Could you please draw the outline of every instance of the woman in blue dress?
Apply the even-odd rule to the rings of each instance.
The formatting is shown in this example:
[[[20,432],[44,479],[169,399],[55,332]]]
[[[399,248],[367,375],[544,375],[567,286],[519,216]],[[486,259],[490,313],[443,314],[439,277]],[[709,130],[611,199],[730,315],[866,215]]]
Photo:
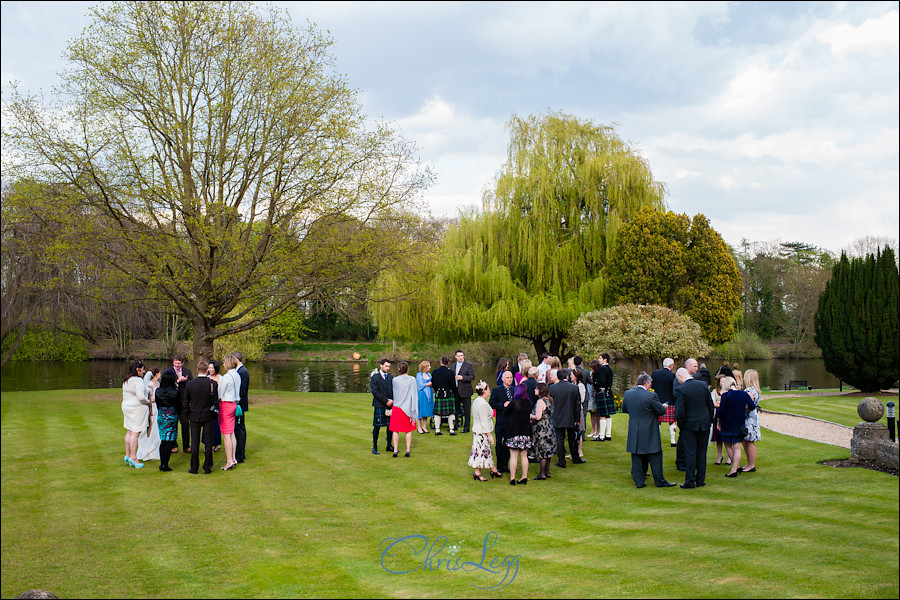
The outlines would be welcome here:
[[[734,378],[726,377],[721,380],[721,389],[727,390],[722,395],[716,425],[723,443],[731,447],[732,463],[730,472],[725,477],[736,477],[742,470],[738,469],[741,458],[741,443],[747,437],[746,420],[748,413],[756,409],[757,405],[746,391],[736,389]]]
[[[419,366],[419,371],[416,376],[418,392],[418,417],[419,417],[417,430],[419,434],[424,434],[428,433],[427,427],[428,419],[434,416],[434,393],[432,383],[432,377],[430,373],[430,363],[427,361],[422,361]]]

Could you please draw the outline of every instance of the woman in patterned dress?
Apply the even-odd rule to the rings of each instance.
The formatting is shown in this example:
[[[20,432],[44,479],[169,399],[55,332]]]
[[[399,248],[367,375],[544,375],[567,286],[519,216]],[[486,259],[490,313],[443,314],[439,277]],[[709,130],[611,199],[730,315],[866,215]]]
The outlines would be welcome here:
[[[165,472],[172,470],[168,465],[173,449],[177,444],[178,410],[178,394],[177,379],[174,370],[166,369],[160,379],[160,387],[153,393],[157,410],[157,420],[160,439],[160,461],[159,470]]]
[[[515,476],[518,461],[522,466],[522,477],[518,482],[521,486],[527,483],[527,477],[528,463],[527,450],[533,446],[533,433],[530,416],[531,412],[531,404],[527,397],[528,389],[525,384],[521,383],[515,387],[513,399],[505,409],[506,424],[504,444],[510,449],[510,484],[514,486],[517,482]]]
[[[543,480],[550,477],[549,467],[550,461],[556,452],[557,442],[555,426],[553,420],[553,400],[550,396],[548,386],[543,383],[538,383],[536,388],[538,397],[534,410],[530,415],[533,431],[533,445],[528,454],[529,460],[540,460],[540,474],[534,479]]]
[[[747,459],[747,465],[738,469],[742,472],[756,472],[756,457],[757,453],[755,443],[761,440],[761,432],[757,408],[755,408],[748,413],[746,418],[745,425],[748,431],[748,435],[744,439],[742,443]],[[760,385],[758,372],[754,369],[748,369],[744,375],[745,390],[750,396],[753,402],[758,406],[760,398]]]
[[[475,386],[476,397],[473,401],[471,409],[473,441],[468,465],[474,468],[473,479],[480,481],[488,481],[482,475],[481,469],[489,468],[492,477],[501,477],[500,472],[496,470],[492,456],[491,447],[494,442],[493,433],[493,412],[488,403],[491,390],[486,382],[481,381]]]

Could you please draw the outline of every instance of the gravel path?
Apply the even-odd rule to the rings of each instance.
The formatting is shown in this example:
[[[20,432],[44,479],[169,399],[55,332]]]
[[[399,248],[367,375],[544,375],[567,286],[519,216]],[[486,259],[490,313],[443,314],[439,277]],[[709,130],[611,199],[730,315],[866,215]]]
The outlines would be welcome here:
[[[809,417],[780,412],[771,411],[764,409],[759,409],[760,426],[775,432],[791,436],[850,449],[853,435],[853,428]]]

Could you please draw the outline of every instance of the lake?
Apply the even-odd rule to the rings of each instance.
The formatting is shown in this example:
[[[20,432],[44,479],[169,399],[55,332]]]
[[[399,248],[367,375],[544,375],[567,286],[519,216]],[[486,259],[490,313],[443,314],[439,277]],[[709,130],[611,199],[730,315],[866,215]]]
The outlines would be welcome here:
[[[253,389],[308,392],[368,392],[369,375],[375,367],[374,363],[268,361],[257,363],[247,363],[251,381],[251,394]],[[9,362],[0,369],[0,392],[65,389],[119,388],[128,366],[128,361],[114,361],[95,360],[78,362]],[[781,390],[788,381],[798,379],[807,380],[812,388],[838,388],[840,381],[825,371],[823,359],[792,360],[741,361],[741,369],[755,368],[759,373],[762,385]],[[634,385],[637,375],[643,370],[650,372],[657,367],[655,361],[619,360],[611,365],[615,374],[613,387],[620,394]],[[496,378],[493,365],[476,365],[476,380],[483,379],[493,386]],[[144,362],[147,367],[167,368],[171,363],[153,360]],[[714,373],[721,363],[717,361],[706,365]]]

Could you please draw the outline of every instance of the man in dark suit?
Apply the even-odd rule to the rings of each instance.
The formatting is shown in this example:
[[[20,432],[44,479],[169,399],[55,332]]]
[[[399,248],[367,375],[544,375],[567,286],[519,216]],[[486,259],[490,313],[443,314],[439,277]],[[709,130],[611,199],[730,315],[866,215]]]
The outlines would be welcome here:
[[[238,361],[237,371],[240,378],[239,403],[243,414],[236,419],[235,428],[236,447],[235,452],[235,459],[237,463],[244,463],[246,458],[245,454],[246,440],[246,432],[245,421],[247,412],[249,408],[249,374],[247,369],[242,362],[243,357],[241,352],[237,351],[232,354]]]
[[[464,360],[464,352],[458,349],[455,354],[456,358],[456,362],[453,368],[457,385],[456,390],[457,415],[461,412],[464,418],[463,428],[462,433],[468,433],[470,429],[471,398],[473,393],[472,381],[475,377],[474,365]]]
[[[391,452],[395,451],[391,442],[390,419],[384,412],[393,405],[392,397],[393,393],[393,378],[390,372],[390,360],[386,358],[381,358],[378,364],[378,368],[372,375],[370,381],[370,389],[373,396],[372,404],[374,408],[373,425],[373,441],[372,454],[379,454],[377,444],[381,426],[387,428],[387,444],[386,451]]]
[[[489,398],[489,406],[496,411],[495,434],[495,447],[496,469],[502,473],[509,473],[509,462],[510,454],[509,449],[505,444],[506,408],[513,399],[514,381],[513,375],[509,370],[502,374],[502,384],[493,388]]]
[[[676,424],[674,416],[674,385],[675,377],[673,371],[675,362],[672,358],[668,357],[663,360],[663,368],[654,370],[652,374],[652,388],[658,396],[661,403],[667,406],[666,414],[660,417],[660,421],[668,423],[670,436],[670,441],[671,447],[676,447]]]
[[[555,373],[551,370],[547,372],[548,381],[550,382],[549,393],[553,400],[553,419],[555,423],[557,438],[557,449],[558,461],[556,465],[561,468],[566,468],[565,451],[565,440],[568,439],[570,453],[574,464],[582,464],[587,462],[579,457],[577,443],[577,420],[580,413],[581,400],[579,388],[567,380],[569,373],[569,369],[559,369]]]
[[[682,368],[676,372],[676,378],[680,384],[674,393],[676,406],[676,418],[680,432],[680,440],[683,446],[686,472],[685,481],[681,488],[689,489],[705,486],[706,458],[710,428],[714,420],[714,407],[709,388],[704,382],[691,378],[687,370]]]
[[[652,379],[647,373],[643,372],[638,375],[636,387],[625,392],[623,399],[623,411],[629,415],[629,419],[626,449],[632,456],[632,476],[638,489],[645,487],[648,464],[652,471],[654,481],[657,487],[672,487],[676,484],[667,482],[663,474],[662,451],[658,418],[666,413],[666,407],[659,402],[658,394],[650,390]]]
[[[180,355],[176,355],[173,359],[173,366],[165,370],[174,374],[177,382],[178,390],[177,404],[178,418],[182,431],[183,448],[185,452],[191,452],[191,447],[190,424],[188,410],[184,403],[184,396],[187,382],[193,379],[190,369],[184,366],[184,357]],[[172,452],[178,452],[177,440],[176,445]]]
[[[189,473],[198,474],[201,439],[203,444],[205,457],[203,467],[205,474],[210,474],[213,464],[213,446],[212,441],[214,429],[214,422],[219,414],[210,409],[218,404],[218,390],[217,383],[207,377],[207,370],[208,364],[204,361],[200,361],[197,366],[198,370],[198,377],[186,383],[185,387],[184,404],[186,413],[189,418],[190,435],[194,443],[192,448]]]
[[[687,372],[689,377],[698,380],[703,380],[699,372],[699,364],[697,360],[692,358],[687,358],[684,363],[684,368]],[[682,472],[686,470],[683,442],[680,434],[677,443],[675,464],[677,469]],[[673,397],[675,392],[681,384],[677,378],[673,381]]]

